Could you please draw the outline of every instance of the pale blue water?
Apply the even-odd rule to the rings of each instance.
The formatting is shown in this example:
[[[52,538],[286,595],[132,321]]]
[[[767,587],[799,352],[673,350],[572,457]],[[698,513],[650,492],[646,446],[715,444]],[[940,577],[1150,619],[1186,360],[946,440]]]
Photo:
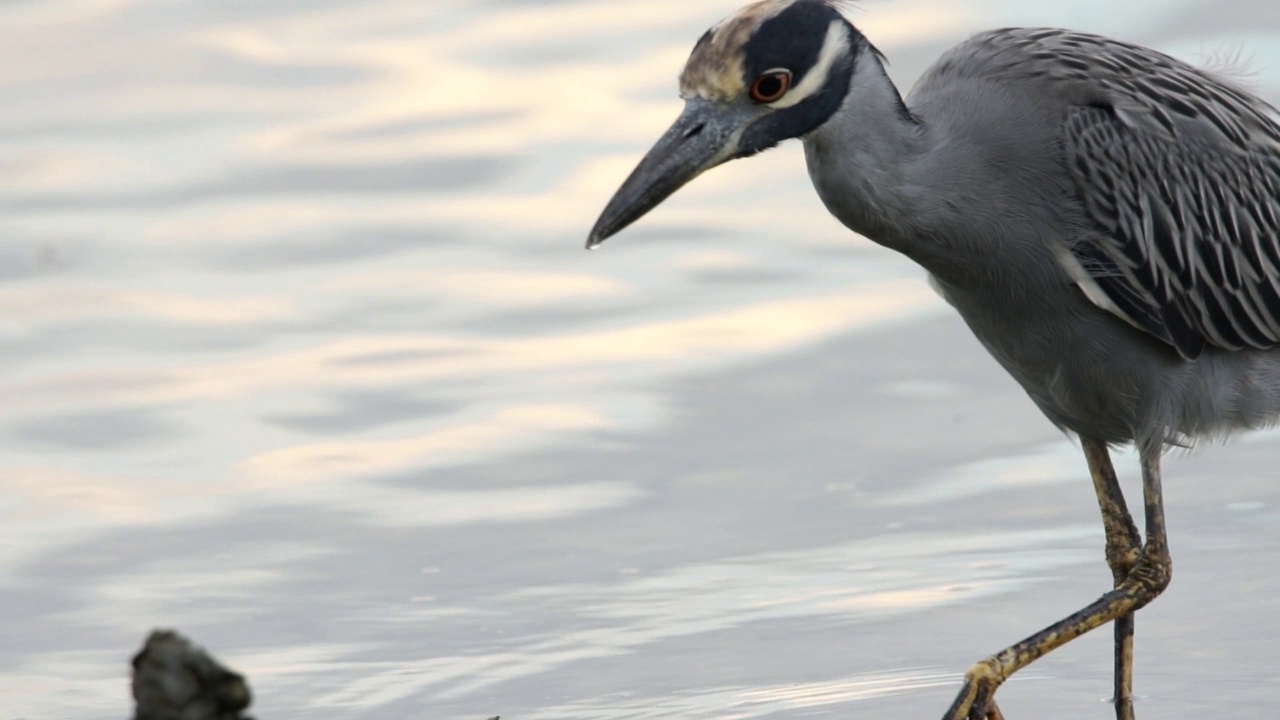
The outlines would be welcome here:
[[[795,145],[710,174],[595,254],[580,250],[587,230],[613,189],[678,110],[673,81],[692,41],[737,2],[583,2],[12,0],[0,3],[0,707],[0,718],[120,718],[128,709],[126,660],[152,626],[178,626],[251,677],[261,718],[577,718],[938,717],[969,663],[1091,600],[1109,585],[1096,510],[1080,453],[1043,420],[904,260],[848,234],[820,209]],[[1143,718],[1270,717],[1280,710],[1274,644],[1280,588],[1280,486],[1274,480],[1279,434],[1169,460],[1165,478],[1177,580],[1138,620],[1138,684]],[[1005,24],[1069,25],[1147,43],[1193,60],[1239,55],[1263,95],[1280,101],[1280,17],[1269,0],[1023,3],[900,0],[867,4],[853,15],[906,86],[942,49],[978,29]],[[1108,718],[1110,650],[1106,635],[1085,638],[1021,674],[999,696],[1009,718]]]

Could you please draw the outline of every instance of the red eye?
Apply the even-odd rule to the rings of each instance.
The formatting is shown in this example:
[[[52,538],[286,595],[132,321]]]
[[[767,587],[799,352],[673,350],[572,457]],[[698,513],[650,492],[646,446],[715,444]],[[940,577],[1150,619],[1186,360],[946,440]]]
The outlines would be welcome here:
[[[769,70],[755,79],[750,90],[750,96],[755,102],[765,104],[775,102],[783,97],[790,88],[792,74],[786,70]]]

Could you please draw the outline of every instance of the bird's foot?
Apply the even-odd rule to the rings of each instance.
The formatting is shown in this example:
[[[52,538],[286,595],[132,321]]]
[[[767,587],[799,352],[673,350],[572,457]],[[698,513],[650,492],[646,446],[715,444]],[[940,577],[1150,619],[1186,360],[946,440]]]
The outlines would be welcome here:
[[[965,681],[953,704],[944,716],[942,720],[1005,720],[994,699],[994,692],[1007,676],[1002,671],[1002,664],[996,656],[976,663],[966,674]]]

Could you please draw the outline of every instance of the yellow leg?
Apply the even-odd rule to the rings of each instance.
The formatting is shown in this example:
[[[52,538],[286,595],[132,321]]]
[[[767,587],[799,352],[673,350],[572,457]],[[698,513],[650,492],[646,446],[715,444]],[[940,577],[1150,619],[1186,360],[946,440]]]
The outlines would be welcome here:
[[[989,720],[995,691],[1011,675],[1049,652],[1102,625],[1129,615],[1148,604],[1167,587],[1171,578],[1172,567],[1166,537],[1159,466],[1159,446],[1141,450],[1147,540],[1132,567],[1116,588],[1073,615],[974,665],[968,672],[963,687],[942,720]]]
[[[1120,487],[1105,443],[1082,437],[1082,445],[1090,470],[1104,525],[1106,538],[1106,558],[1113,575],[1115,587],[1119,588],[1138,560],[1141,547],[1141,537],[1128,509]],[[1118,720],[1127,720],[1132,714],[1133,685],[1132,680],[1134,633],[1134,615],[1130,613],[1114,620],[1114,691],[1113,700],[1116,704]]]

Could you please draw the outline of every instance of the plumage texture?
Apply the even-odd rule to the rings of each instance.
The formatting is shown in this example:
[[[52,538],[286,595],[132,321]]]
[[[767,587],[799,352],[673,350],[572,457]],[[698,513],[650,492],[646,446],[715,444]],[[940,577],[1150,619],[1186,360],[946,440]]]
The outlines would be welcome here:
[[[1185,444],[1275,422],[1280,410],[1280,350],[1280,296],[1280,132],[1270,106],[1203,71],[1152,50],[1092,35],[1035,28],[998,30],[978,35],[947,52],[920,80],[903,104],[880,64],[864,51],[842,109],[804,141],[811,174],[820,196],[835,216],[853,229],[918,261],[996,359],[1018,380],[1048,417],[1062,428],[1111,443]]]
[[[1072,245],[1071,252],[1110,301],[1108,309],[1177,348],[1184,357],[1196,358],[1207,344],[1223,349],[1270,348],[1280,344],[1280,130],[1272,107],[1206,72],[1149,49],[1093,35],[1054,29],[1005,29],[979,35],[969,42],[990,70],[1021,74],[1034,81],[1050,84],[1073,103],[1063,117],[1065,161],[1089,216],[1103,232],[1100,243]]]
[[[1093,265],[1094,278],[1114,304],[1140,327],[1175,346],[1184,357],[1195,358],[1206,344],[1226,349],[1267,348],[1280,344],[1280,131],[1273,108],[1210,75],[1154,51],[1080,33],[1042,30],[991,34],[994,44],[1008,43],[1015,52],[1049,60],[1061,83],[1081,86],[1103,95],[1067,112],[1064,137],[1067,163],[1088,213],[1104,229],[1106,241],[1097,248],[1111,264]],[[1075,252],[1082,263],[1096,262],[1097,254],[1084,247]]]

